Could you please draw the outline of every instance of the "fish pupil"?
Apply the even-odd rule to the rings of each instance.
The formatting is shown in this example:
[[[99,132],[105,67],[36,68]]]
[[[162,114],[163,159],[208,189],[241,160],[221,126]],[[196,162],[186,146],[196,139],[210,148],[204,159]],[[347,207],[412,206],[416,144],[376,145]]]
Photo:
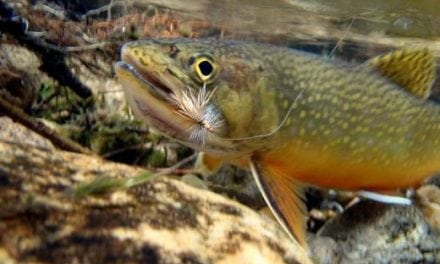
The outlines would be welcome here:
[[[209,76],[213,71],[213,66],[209,61],[205,60],[203,61],[201,61],[198,66],[201,73],[205,76]]]

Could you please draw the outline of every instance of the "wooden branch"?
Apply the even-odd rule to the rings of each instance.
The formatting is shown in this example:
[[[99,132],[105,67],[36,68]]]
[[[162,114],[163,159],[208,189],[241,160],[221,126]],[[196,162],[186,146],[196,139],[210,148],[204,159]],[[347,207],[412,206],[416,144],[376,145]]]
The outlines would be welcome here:
[[[50,128],[44,125],[43,123],[36,120],[27,114],[17,107],[16,107],[3,98],[2,98],[0,92],[0,110],[6,115],[15,121],[23,125],[51,141],[53,144],[63,150],[71,151],[81,153],[93,154],[93,152],[88,149],[83,147],[77,143],[67,138],[61,136],[57,132]]]
[[[67,86],[79,96],[82,98],[90,97],[92,94],[91,90],[79,81],[73,74],[65,62],[65,56],[66,54],[64,50],[56,45],[49,43],[38,37],[28,34],[27,29],[27,21],[16,14],[13,9],[3,2],[0,2],[0,14],[4,14],[0,20],[0,32],[7,33],[24,45],[38,54],[42,62],[41,69],[54,79],[58,81],[60,85]]]

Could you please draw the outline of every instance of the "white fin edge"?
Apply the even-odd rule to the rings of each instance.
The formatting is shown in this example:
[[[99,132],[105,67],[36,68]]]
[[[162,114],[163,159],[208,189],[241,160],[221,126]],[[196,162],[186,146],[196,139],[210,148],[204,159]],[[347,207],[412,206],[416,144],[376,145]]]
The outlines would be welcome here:
[[[276,210],[264,188],[260,176],[256,167],[253,161],[250,161],[249,163],[251,171],[252,174],[257,186],[265,201],[267,205],[276,219],[290,239],[294,241],[295,243],[299,243],[298,242],[288,227],[280,212]]]
[[[358,191],[357,194],[360,197],[379,202],[388,204],[405,205],[411,205],[412,203],[411,199],[406,198],[404,197],[388,195],[373,192],[367,191]]]

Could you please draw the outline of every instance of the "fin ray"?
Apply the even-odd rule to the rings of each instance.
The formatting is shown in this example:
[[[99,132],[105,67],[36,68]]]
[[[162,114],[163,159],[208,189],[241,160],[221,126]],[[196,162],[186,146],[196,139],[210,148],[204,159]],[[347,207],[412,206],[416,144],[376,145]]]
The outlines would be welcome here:
[[[305,249],[307,249],[307,245],[305,237],[305,219],[306,211],[304,203],[302,201],[303,195],[301,186],[293,182],[284,175],[276,174],[258,166],[256,162],[251,160],[250,163],[252,174],[267,204],[275,217],[280,224],[292,240],[297,241]]]

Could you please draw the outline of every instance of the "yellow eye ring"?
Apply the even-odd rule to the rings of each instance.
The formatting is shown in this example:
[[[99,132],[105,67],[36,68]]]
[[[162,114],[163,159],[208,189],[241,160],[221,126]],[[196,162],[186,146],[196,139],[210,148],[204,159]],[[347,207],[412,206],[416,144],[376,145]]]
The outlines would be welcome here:
[[[203,83],[208,83],[208,84],[213,82],[217,76],[218,71],[218,67],[217,64],[213,62],[213,61],[210,57],[206,56],[201,56],[197,58],[196,58],[192,64],[192,69],[199,81]]]

